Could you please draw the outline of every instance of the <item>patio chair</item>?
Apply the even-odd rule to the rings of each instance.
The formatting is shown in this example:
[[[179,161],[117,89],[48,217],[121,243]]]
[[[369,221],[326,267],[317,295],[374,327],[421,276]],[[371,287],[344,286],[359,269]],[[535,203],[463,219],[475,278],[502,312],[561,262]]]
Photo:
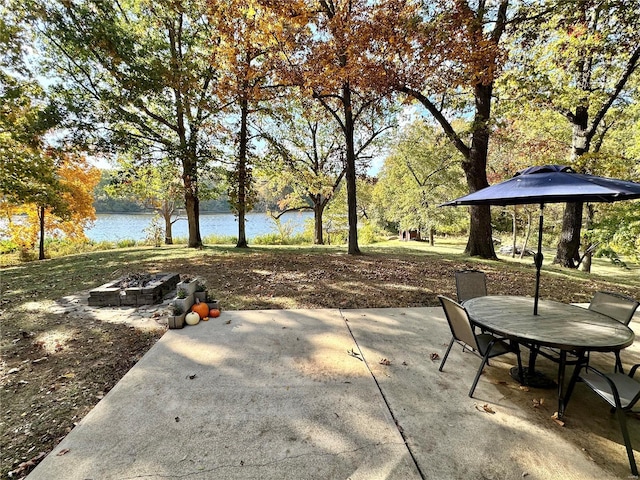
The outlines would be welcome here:
[[[605,292],[597,291],[594,295],[588,307],[588,309],[608,316],[626,325],[628,325],[640,303],[634,299],[624,295],[612,292]],[[615,370],[624,373],[620,357],[619,351],[615,352],[616,358]]]
[[[628,375],[617,373],[606,374],[586,364],[581,364],[576,367],[567,391],[565,406],[569,403],[573,389],[577,381],[581,381],[608,403],[612,408],[612,413],[616,413],[618,418],[629,461],[632,474],[638,477],[638,471],[626,422],[626,412],[639,413],[633,409],[640,399],[640,382],[633,378],[640,364],[634,365]]]
[[[463,303],[469,299],[487,295],[486,276],[484,272],[477,270],[461,270],[455,272],[457,299],[459,303]]]
[[[588,307],[588,309],[608,316],[626,325],[629,324],[639,304],[636,300],[621,294],[610,292],[602,292],[598,291],[594,295]],[[558,361],[558,353],[556,349],[548,348],[540,349],[540,354],[553,361]],[[624,373],[619,351],[615,351],[615,367],[614,372],[619,372]],[[569,360],[567,364],[575,364],[579,362],[579,354],[575,359]],[[590,353],[587,352],[587,365],[589,362]]]
[[[449,354],[454,343],[458,343],[463,347],[463,351],[468,348],[478,356],[483,359],[479,367],[468,395],[472,397],[480,376],[489,359],[501,355],[508,353],[515,353],[517,357],[518,363],[519,375],[521,380],[523,374],[519,346],[518,344],[495,336],[488,333],[476,334],[473,328],[467,312],[462,305],[449,298],[442,296],[438,296],[441,303],[452,334],[452,338],[439,367],[439,371],[442,371]]]

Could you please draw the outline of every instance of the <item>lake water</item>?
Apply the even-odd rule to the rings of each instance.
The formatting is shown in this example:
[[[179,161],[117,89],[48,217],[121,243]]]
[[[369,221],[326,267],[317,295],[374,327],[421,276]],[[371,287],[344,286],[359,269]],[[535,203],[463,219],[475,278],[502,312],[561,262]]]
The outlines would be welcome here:
[[[154,216],[153,214],[98,214],[93,227],[84,231],[89,239],[96,241],[114,241],[132,239],[137,241],[145,239],[147,235],[144,231],[150,224]],[[202,239],[208,235],[231,236],[238,236],[238,220],[233,214],[200,214],[200,228]],[[249,240],[258,236],[278,232],[274,222],[266,213],[248,213],[246,219],[246,235]],[[283,215],[281,221],[283,225],[288,224],[293,227],[293,234],[298,234],[303,232],[306,220],[313,221],[313,212],[292,212]],[[186,217],[181,218],[173,224],[172,232],[173,238],[188,238],[188,226]]]

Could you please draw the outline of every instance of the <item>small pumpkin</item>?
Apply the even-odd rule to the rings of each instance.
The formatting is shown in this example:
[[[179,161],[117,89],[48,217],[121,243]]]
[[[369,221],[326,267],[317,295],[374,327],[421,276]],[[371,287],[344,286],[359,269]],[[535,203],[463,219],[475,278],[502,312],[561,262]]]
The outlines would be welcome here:
[[[194,325],[198,324],[200,320],[200,315],[196,312],[190,312],[185,315],[185,322],[189,325]]]
[[[191,307],[191,311],[197,313],[201,319],[202,318],[207,317],[209,313],[209,309],[207,304],[196,299],[196,303]]]
[[[209,317],[215,318],[220,316],[220,310],[218,309],[211,309],[209,312]]]

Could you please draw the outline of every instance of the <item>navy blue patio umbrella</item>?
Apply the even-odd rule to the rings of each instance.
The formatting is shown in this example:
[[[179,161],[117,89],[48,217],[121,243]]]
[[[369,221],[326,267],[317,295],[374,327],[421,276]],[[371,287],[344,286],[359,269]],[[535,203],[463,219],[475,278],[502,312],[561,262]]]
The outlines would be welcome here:
[[[543,259],[542,251],[543,211],[545,203],[596,202],[611,202],[636,199],[640,198],[640,183],[622,180],[577,173],[568,166],[550,165],[529,167],[516,173],[512,178],[451,201],[444,203],[439,206],[494,205],[504,206],[509,205],[540,204],[540,215],[537,252],[534,257],[536,269],[536,279],[534,303],[534,315],[538,315],[538,306],[540,275]]]

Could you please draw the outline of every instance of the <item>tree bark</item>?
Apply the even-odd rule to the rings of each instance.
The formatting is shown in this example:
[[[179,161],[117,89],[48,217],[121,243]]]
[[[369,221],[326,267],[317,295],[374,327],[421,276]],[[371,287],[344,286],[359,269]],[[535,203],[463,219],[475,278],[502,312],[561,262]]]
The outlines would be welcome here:
[[[314,208],[314,244],[319,245],[324,245],[323,232],[323,213],[325,205],[322,199],[322,194],[315,194],[317,195],[312,195],[312,197]]]
[[[40,232],[39,245],[39,260],[45,260],[44,238],[45,240],[45,214],[46,210],[44,206],[38,206],[39,228]]]
[[[468,156],[462,164],[470,194],[489,186],[486,173],[488,147],[490,134],[489,125],[493,83],[487,85],[477,84],[474,89],[475,107],[474,123],[475,127],[472,134],[471,147],[468,151]],[[489,205],[470,206],[470,228],[468,242],[464,253],[470,256],[479,256],[483,258],[496,259],[492,236],[491,214]]]
[[[171,217],[166,217],[166,215],[164,219],[165,221],[165,239],[164,241],[165,245],[171,245],[173,244],[172,237],[172,226]]]
[[[358,244],[357,214],[356,179],[356,158],[354,142],[354,124],[352,108],[351,91],[349,83],[343,85],[343,92],[344,117],[345,121],[344,126],[345,130],[346,150],[346,175],[348,218],[349,227],[348,250],[348,254],[361,254]]]
[[[580,233],[582,221],[582,203],[568,203],[565,207],[563,218],[561,237],[557,249],[556,256],[553,263],[558,264],[568,268],[577,268],[579,257]]]
[[[591,270],[593,253],[592,248],[592,244],[588,240],[588,238],[585,238],[585,252],[580,265],[582,271],[590,273]],[[593,204],[589,203],[586,205],[587,209],[587,216],[585,222],[585,230],[589,231],[592,227],[595,214],[595,209]]]
[[[580,259],[579,252],[581,233],[583,203],[568,203],[564,209],[561,235],[553,263],[568,268],[577,268]],[[574,162],[581,156],[589,151],[591,136],[588,130],[588,107],[585,105],[581,105],[576,108],[575,114],[570,118],[573,124],[571,160]]]
[[[524,258],[526,251],[531,232],[532,222],[532,216],[531,211],[527,209],[526,211],[527,217],[527,223],[526,234],[524,239],[522,249],[519,258],[522,259]]]
[[[202,248],[202,242],[199,223],[199,201],[197,189],[197,179],[194,177],[196,172],[195,159],[191,159],[184,164],[183,180],[185,188],[185,207],[187,216],[189,237],[188,244],[188,248]]]
[[[164,220],[165,225],[164,234],[164,241],[165,245],[173,245],[172,236],[172,222],[171,218],[174,212],[174,206],[173,201],[169,201],[165,199],[162,204],[162,206],[159,210]]]
[[[238,240],[235,248],[248,248],[247,238],[246,240],[247,183],[248,178],[247,165],[248,132],[247,129],[248,105],[246,97],[241,100],[241,119],[239,145],[239,154],[237,168],[238,189],[237,194],[238,232]]]
[[[514,209],[512,213],[511,211],[512,219],[512,253],[510,257],[515,258],[517,247],[517,206],[514,206]]]

